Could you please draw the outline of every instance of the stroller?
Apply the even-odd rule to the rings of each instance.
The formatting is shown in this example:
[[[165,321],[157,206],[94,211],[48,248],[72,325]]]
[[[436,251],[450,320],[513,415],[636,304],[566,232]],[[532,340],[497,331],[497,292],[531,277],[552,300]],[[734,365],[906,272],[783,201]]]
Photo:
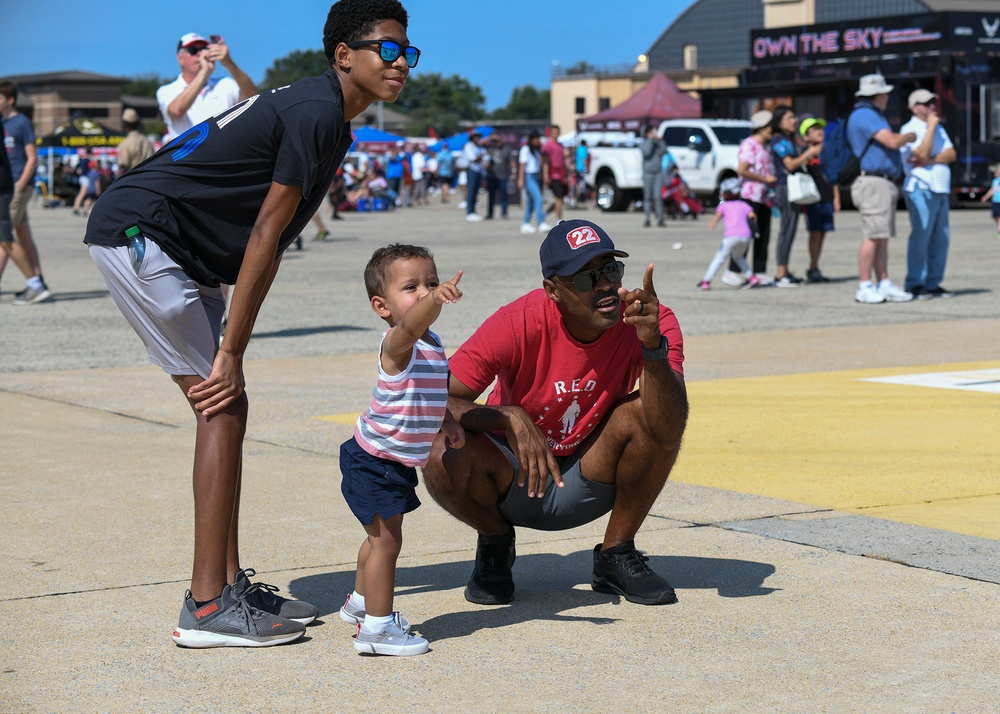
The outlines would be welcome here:
[[[673,219],[688,217],[695,219],[705,210],[701,201],[695,197],[678,173],[675,170],[668,174],[665,180],[662,194],[666,215]]]

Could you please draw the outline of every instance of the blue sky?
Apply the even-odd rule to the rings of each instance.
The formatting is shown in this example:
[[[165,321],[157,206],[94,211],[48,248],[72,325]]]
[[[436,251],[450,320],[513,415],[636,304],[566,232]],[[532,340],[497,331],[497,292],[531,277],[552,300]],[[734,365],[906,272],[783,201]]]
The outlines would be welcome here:
[[[259,83],[273,61],[295,50],[320,49],[328,3],[303,0],[223,2],[147,3],[119,0],[85,3],[62,0],[14,0],[4,3],[2,22],[4,36],[0,51],[0,76],[78,69],[103,74],[128,77],[152,73],[168,77],[176,76],[176,41],[183,33],[220,34],[225,38],[238,65]],[[618,5],[602,0],[551,2],[547,0],[403,0],[410,15],[409,38],[423,53],[416,72],[438,72],[447,77],[458,73],[483,89],[489,110],[506,104],[514,87],[528,85],[547,89],[554,61],[566,68],[583,59],[596,66],[627,65],[648,48],[692,0],[634,0]]]

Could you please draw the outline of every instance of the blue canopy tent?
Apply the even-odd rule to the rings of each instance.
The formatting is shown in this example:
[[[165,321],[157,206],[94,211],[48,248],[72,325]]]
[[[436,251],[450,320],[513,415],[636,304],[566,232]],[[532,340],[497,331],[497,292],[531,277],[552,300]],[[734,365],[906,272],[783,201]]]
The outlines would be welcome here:
[[[388,132],[383,131],[371,126],[364,126],[351,130],[355,140],[352,144],[349,150],[353,151],[363,148],[370,151],[388,151],[399,141],[403,141],[404,137],[395,135]]]
[[[485,138],[495,131],[490,126],[480,126],[443,139],[428,147],[428,151],[437,152],[443,148],[443,144],[446,143],[451,151],[460,151],[468,140],[470,134],[474,131],[478,132]]]

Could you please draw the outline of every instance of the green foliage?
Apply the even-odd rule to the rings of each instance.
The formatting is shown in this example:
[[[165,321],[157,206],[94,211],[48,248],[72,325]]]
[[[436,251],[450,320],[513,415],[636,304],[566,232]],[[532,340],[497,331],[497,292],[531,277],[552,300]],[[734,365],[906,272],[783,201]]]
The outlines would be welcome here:
[[[122,87],[122,94],[141,97],[155,98],[157,89],[161,86],[173,80],[172,79],[162,78],[155,73],[150,73],[130,78]]]
[[[597,67],[589,63],[585,60],[580,60],[571,66],[565,69],[565,75],[581,75],[592,74],[597,71]]]
[[[423,135],[431,125],[440,136],[446,136],[459,132],[459,120],[477,121],[485,117],[485,97],[480,87],[473,85],[466,79],[458,75],[445,78],[439,73],[410,74],[405,87],[393,107],[410,116],[412,121],[407,130],[409,135]]]
[[[330,63],[322,50],[296,50],[283,57],[276,60],[267,70],[259,89],[266,90],[288,85],[303,78],[321,75],[330,68]]]
[[[533,86],[528,85],[521,87],[515,87],[512,91],[510,99],[506,106],[496,109],[492,114],[493,119],[542,119],[548,121],[550,114],[550,91],[546,89],[540,91]]]

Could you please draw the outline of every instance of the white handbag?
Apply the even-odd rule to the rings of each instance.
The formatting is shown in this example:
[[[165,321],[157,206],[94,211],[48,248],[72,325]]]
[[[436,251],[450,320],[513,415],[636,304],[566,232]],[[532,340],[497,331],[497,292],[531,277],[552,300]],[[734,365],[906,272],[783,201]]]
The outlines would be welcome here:
[[[807,172],[795,172],[787,174],[787,189],[788,201],[793,204],[800,205],[809,205],[819,202],[821,199],[819,191],[814,179]]]

